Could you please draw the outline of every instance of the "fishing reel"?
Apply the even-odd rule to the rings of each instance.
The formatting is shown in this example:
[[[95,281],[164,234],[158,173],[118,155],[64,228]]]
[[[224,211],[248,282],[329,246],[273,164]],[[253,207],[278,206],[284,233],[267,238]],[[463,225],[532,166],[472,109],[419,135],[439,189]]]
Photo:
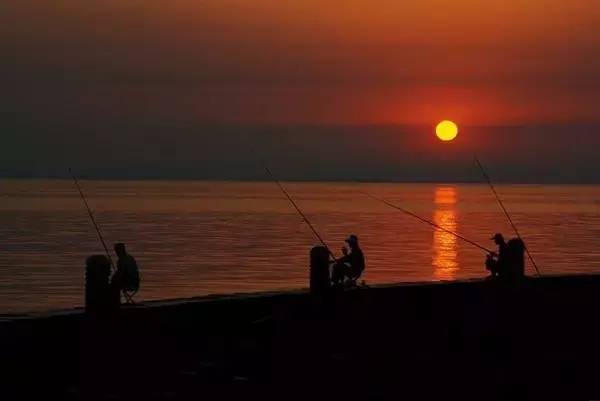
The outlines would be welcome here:
[[[499,256],[495,253],[491,252],[486,255],[486,260],[485,262],[486,270],[490,271],[492,276],[494,276],[494,277],[498,275],[498,271],[499,263],[497,257]]]

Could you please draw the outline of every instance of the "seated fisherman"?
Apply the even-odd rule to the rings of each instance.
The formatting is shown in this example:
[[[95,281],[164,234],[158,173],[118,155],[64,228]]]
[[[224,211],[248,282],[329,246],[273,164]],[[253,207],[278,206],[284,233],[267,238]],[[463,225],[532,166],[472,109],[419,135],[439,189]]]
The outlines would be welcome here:
[[[350,251],[345,247],[341,248],[344,256],[337,260],[333,267],[332,278],[333,285],[342,285],[347,277],[351,282],[355,282],[362,274],[365,268],[365,261],[363,253],[359,246],[357,235],[351,235],[344,241],[349,245]]]
[[[504,278],[508,275],[510,267],[509,264],[509,258],[508,245],[505,240],[501,233],[497,233],[491,238],[498,247],[498,253],[492,253],[487,256],[486,265],[487,270],[489,270],[492,278]]]
[[[118,257],[117,267],[115,272],[112,277],[110,285],[116,302],[117,299],[120,304],[120,296],[121,292],[138,292],[140,281],[139,270],[136,261],[133,256],[127,253],[124,243],[118,243],[113,247]]]

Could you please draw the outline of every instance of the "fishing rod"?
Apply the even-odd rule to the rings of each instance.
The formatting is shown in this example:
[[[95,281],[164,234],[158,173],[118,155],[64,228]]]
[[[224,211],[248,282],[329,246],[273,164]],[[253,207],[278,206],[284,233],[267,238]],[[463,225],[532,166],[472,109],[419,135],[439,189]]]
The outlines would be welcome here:
[[[383,203],[390,207],[400,211],[423,222],[432,226],[437,229],[452,235],[482,250],[488,253],[493,254],[494,252],[476,243],[453,231],[447,229],[433,222],[415,214],[405,209],[386,200],[365,192],[364,194],[368,196],[373,199]]]
[[[277,185],[284,194],[295,209],[300,215],[316,237],[320,242],[327,250],[333,259],[337,262],[337,259],[330,249],[309,220],[286,190],[280,182],[274,175],[268,167],[264,166],[266,172]]]
[[[523,243],[524,247],[529,259],[534,267],[538,276],[541,276],[539,269],[521,236],[517,228],[504,205],[491,180],[477,156],[475,154],[475,160],[483,176],[489,185],[498,203],[511,225],[515,233],[519,239]]]
[[[92,222],[98,237],[105,251],[111,266],[112,270],[115,270],[115,267],[109,251],[92,211],[87,201],[82,189],[76,176],[75,176],[72,171],[69,167],[69,173],[71,176],[83,202],[85,206],[89,216]]]

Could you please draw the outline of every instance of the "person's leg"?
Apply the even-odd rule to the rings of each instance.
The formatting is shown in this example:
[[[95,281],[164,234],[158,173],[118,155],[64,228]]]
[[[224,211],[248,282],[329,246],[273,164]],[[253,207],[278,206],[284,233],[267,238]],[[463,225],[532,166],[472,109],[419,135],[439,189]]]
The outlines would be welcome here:
[[[488,257],[486,261],[486,267],[489,272],[490,270],[491,277],[497,277],[498,275],[498,271],[499,263],[494,259],[490,257]]]
[[[361,275],[357,272],[355,270],[352,266],[346,264],[345,269],[345,276],[348,280],[347,281],[348,287],[352,287],[356,286],[356,280]]]
[[[109,289],[110,300],[109,300],[111,307],[117,306],[117,308],[120,304],[121,300],[121,292],[120,288],[118,284],[114,282],[111,282]]]
[[[334,285],[338,285],[342,283],[344,279],[344,276],[343,265],[339,263],[335,263],[333,266],[332,271],[332,276],[331,280]]]

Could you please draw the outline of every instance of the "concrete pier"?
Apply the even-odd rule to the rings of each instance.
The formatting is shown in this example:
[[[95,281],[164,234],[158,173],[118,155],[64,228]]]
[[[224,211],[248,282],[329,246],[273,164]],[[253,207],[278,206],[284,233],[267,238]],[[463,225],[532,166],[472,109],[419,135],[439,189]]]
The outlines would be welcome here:
[[[600,325],[597,317],[600,304],[600,275],[532,277],[514,286],[485,280],[385,285],[314,296],[305,290],[150,302],[110,314],[88,315],[79,310],[6,317],[0,322],[3,362],[9,367],[2,390],[7,399],[237,399],[244,397],[267,399],[376,399],[472,397],[483,399],[600,399],[600,384],[596,381],[600,371]]]

